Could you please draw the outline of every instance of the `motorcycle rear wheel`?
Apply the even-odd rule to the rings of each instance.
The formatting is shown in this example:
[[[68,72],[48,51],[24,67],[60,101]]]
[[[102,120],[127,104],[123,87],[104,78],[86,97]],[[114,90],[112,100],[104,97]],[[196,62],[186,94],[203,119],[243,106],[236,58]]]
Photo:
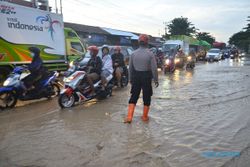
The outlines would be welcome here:
[[[9,92],[7,91],[5,92],[1,92],[0,95],[0,109],[12,108],[16,105],[17,101],[17,97],[15,96],[13,92]]]

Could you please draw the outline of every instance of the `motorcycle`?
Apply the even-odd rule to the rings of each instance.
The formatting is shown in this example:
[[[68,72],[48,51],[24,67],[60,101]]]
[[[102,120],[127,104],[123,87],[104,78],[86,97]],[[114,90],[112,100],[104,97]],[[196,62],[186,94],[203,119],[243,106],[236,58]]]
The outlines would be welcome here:
[[[175,59],[175,61],[174,62],[176,67],[183,68],[185,64],[185,61],[183,57],[176,56]]]
[[[187,59],[186,69],[194,69],[195,65],[195,63],[191,56],[188,56]]]
[[[0,88],[0,109],[12,108],[16,105],[17,101],[18,100],[25,101],[46,98],[50,99],[52,96],[59,95],[60,91],[60,84],[56,77],[60,76],[58,72],[46,72],[42,75],[40,79],[33,84],[34,88],[33,88],[29,90],[25,93],[24,87],[21,85],[23,85],[23,81],[30,73],[26,66],[18,66],[20,67],[15,67],[13,71],[4,82],[3,87]]]
[[[99,80],[94,83],[94,87],[96,95],[94,96],[90,96],[91,90],[91,89],[86,79],[86,74],[87,68],[85,67],[76,66],[74,65],[76,67],[71,67],[75,69],[75,71],[70,75],[65,77],[64,79],[65,87],[61,92],[58,99],[59,106],[62,108],[69,108],[73,106],[77,103],[79,104],[90,100],[95,98],[100,99],[104,99],[107,97],[112,95],[112,92],[113,84],[111,81],[113,77],[112,73],[111,75],[110,75],[106,78],[108,82],[107,87],[106,85],[105,90],[102,90],[101,81],[102,80]]]
[[[240,56],[239,55],[238,53],[234,53],[230,55],[230,58],[232,59],[236,59]]]
[[[174,63],[175,59],[174,58],[168,57],[165,59],[164,68],[163,66],[164,70],[164,74],[167,74],[165,73],[169,72],[171,73],[175,71],[175,61]]]

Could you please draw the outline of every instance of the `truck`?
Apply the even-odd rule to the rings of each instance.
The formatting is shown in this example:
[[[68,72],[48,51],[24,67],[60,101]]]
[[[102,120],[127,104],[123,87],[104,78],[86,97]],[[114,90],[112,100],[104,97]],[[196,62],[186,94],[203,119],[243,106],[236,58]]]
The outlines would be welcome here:
[[[183,49],[183,52],[187,55],[189,52],[189,43],[185,41],[181,40],[167,40],[163,45],[163,50],[165,54],[166,52],[167,56],[172,48],[173,49],[177,51],[177,50],[179,47]]]
[[[185,55],[187,55],[191,52],[189,51],[194,51],[196,54],[197,58],[200,57],[204,59],[205,55],[206,57],[206,51],[212,46],[207,42],[202,40],[198,40],[194,38],[184,35],[174,35],[170,37],[170,40],[167,40],[163,45],[163,51],[168,55],[169,52],[171,48],[178,49],[178,48],[182,48]]]
[[[58,14],[38,9],[15,4],[8,2],[0,1],[0,69],[0,84],[13,69],[16,65],[20,65],[29,64],[32,59],[28,50],[29,47],[33,46],[37,47],[41,50],[41,54],[40,54],[45,66],[50,70],[65,71],[68,67],[68,62],[73,60],[85,54],[86,50],[79,37],[73,29],[64,27],[63,17],[62,14]]]

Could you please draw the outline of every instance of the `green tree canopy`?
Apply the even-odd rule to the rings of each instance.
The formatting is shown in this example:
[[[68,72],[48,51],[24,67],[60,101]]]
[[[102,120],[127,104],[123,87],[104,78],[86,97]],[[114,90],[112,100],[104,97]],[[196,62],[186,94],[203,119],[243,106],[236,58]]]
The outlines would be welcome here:
[[[243,28],[244,30],[249,31],[250,31],[250,21],[250,16],[248,16],[248,20],[247,20],[249,23],[248,22],[247,27]]]
[[[229,42],[229,43],[234,45],[242,49],[247,50],[248,50],[250,43],[250,31],[241,31],[239,32],[234,34],[230,37]]]
[[[196,34],[196,38],[199,40],[203,40],[207,42],[212,45],[215,41],[215,38],[211,35],[209,34],[211,33],[205,32],[199,32]]]
[[[248,22],[247,27],[243,28],[243,31],[238,32],[232,35],[229,40],[229,43],[234,45],[242,49],[243,49],[248,52],[250,51],[250,21],[250,16],[248,16],[249,19],[247,20]]]
[[[196,29],[192,23],[188,21],[188,18],[181,17],[173,19],[168,25],[167,25],[169,33],[171,34],[169,35],[184,35],[191,36],[195,34],[196,33]]]

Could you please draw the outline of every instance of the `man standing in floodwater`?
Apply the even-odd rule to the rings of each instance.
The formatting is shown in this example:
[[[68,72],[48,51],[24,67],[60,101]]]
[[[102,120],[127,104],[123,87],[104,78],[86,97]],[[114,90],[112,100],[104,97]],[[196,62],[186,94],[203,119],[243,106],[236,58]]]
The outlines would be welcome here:
[[[139,48],[133,52],[130,58],[129,65],[129,80],[132,85],[131,90],[131,96],[129,102],[127,118],[124,121],[124,123],[131,123],[132,121],[134,110],[140,94],[141,90],[143,91],[143,100],[144,104],[142,120],[144,121],[148,121],[149,120],[148,115],[149,110],[151,101],[151,97],[153,93],[152,87],[151,82],[152,84],[152,77],[153,77],[155,84],[156,88],[157,87],[159,86],[158,79],[157,64],[154,55],[147,48],[149,40],[148,36],[144,34],[143,34],[141,35],[140,35],[138,40],[139,44]]]

